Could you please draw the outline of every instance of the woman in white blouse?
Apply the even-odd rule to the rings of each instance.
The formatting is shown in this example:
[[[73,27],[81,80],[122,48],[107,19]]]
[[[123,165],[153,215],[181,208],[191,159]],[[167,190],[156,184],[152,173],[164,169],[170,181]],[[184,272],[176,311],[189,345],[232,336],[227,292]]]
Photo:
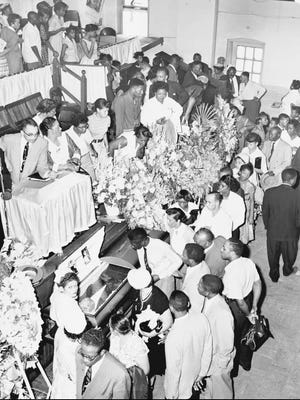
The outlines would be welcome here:
[[[98,59],[97,44],[97,34],[98,26],[94,24],[87,24],[85,27],[85,33],[84,37],[81,41],[81,47],[83,52],[83,56],[80,62],[80,64],[85,65],[94,65],[94,61]]]
[[[143,339],[135,332],[131,328],[129,319],[123,313],[118,313],[110,316],[109,325],[111,334],[110,339],[110,346],[109,350],[112,355],[126,367],[132,379],[132,383],[133,385],[131,398],[141,398],[139,399],[147,398],[148,386],[147,376],[150,370],[148,355],[149,350]]]
[[[245,216],[246,210],[244,201],[242,197],[236,193],[231,190],[234,185],[235,185],[236,181],[232,176],[223,176],[219,181],[219,191],[222,195],[223,199],[221,203],[221,208],[228,214],[232,221],[232,238],[239,239],[240,234],[239,229],[245,222]]]
[[[53,172],[65,171],[74,171],[78,170],[79,158],[79,151],[77,147],[67,138],[66,134],[62,131],[58,121],[52,117],[46,117],[40,125],[40,129],[41,133],[44,137],[48,143],[48,162],[52,167]]]
[[[171,144],[176,144],[177,140],[177,136],[182,130],[180,120],[183,110],[182,106],[174,100],[168,97],[168,83],[159,81],[154,83],[153,86],[155,96],[148,101],[144,105],[141,112],[141,123],[148,127],[152,127],[156,125],[161,126],[167,141]]]
[[[178,208],[169,208],[166,212],[167,218],[166,222],[167,228],[168,233],[169,231],[170,237],[170,244],[174,251],[181,256],[182,256],[184,248],[187,243],[193,243],[194,232],[193,229],[182,222],[184,220],[185,216],[184,212]]]

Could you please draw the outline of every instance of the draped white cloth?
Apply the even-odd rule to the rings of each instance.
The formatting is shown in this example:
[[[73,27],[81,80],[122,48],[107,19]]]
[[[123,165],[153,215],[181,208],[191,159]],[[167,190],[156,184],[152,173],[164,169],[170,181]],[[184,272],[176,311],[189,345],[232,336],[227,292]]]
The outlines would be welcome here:
[[[50,65],[32,71],[26,72],[21,73],[16,75],[6,77],[0,80],[0,106],[4,106],[11,103],[24,98],[38,92],[40,92],[43,98],[49,98],[49,89],[53,86],[52,79],[52,68]]]
[[[77,74],[77,75],[81,76],[83,70],[87,71],[86,72],[87,84],[87,102],[94,102],[98,98],[106,98],[106,92],[105,88],[107,85],[107,72],[106,67],[101,66],[85,65],[68,65],[67,67]],[[62,70],[61,73],[62,86],[70,92],[79,100],[81,95],[81,85],[79,80],[74,77],[69,73]],[[65,93],[64,95],[65,99],[74,102]]]
[[[133,61],[133,56],[135,52],[140,51],[141,51],[141,46],[140,39],[137,37],[116,44],[105,47],[100,48],[101,53],[109,54],[114,58],[112,59],[117,60],[121,62],[121,64],[130,63],[134,62]]]
[[[80,232],[86,230],[96,222],[94,205],[92,195],[90,176],[75,173],[71,173],[63,177],[50,182],[26,181],[20,184],[13,192],[12,200],[6,201],[9,225],[10,236],[19,240],[24,243],[29,242],[35,244],[40,253],[40,256],[46,257],[51,252],[57,253],[62,251],[62,247],[71,242],[74,237],[76,232]],[[5,219],[3,205],[3,201],[1,201],[1,217],[4,225]]]

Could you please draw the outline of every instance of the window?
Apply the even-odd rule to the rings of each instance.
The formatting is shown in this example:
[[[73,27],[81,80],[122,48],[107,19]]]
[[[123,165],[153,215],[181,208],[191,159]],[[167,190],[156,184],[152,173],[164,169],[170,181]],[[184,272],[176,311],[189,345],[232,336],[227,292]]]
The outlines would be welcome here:
[[[230,60],[230,64],[235,66],[237,70],[237,74],[240,75],[244,71],[248,71],[250,74],[250,80],[255,82],[260,83],[262,74],[263,67],[264,49],[264,44],[260,42],[252,40],[235,39],[228,41],[227,55],[227,59]]]
[[[148,4],[149,0],[124,0],[123,7],[123,34],[127,36],[148,36]]]

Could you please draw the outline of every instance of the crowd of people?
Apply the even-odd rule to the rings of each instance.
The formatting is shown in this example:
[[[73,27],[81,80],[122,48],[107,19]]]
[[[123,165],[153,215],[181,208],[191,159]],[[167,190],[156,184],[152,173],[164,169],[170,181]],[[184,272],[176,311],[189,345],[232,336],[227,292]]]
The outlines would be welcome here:
[[[165,230],[169,232],[170,244],[151,237],[141,226],[129,231],[127,240],[137,253],[139,265],[128,273],[128,282],[136,292],[132,314],[127,316],[120,312],[109,317],[110,342],[108,347],[102,328],[89,328],[84,314],[78,302],[79,278],[73,270],[56,271],[55,286],[51,301],[51,317],[57,324],[54,349],[52,398],[150,398],[156,375],[164,375],[165,398],[233,398],[232,379],[238,375],[239,366],[249,372],[253,353],[242,339],[258,315],[262,287],[260,276],[254,263],[245,253],[247,244],[255,239],[255,223],[261,214],[267,233],[267,249],[271,281],[278,282],[280,275],[280,255],[283,259],[283,275],[299,274],[294,265],[297,255],[300,221],[299,181],[300,165],[300,81],[293,81],[290,91],[283,99],[281,113],[275,118],[260,110],[260,100],[267,90],[251,80],[247,70],[237,77],[235,66],[226,65],[226,60],[221,56],[210,69],[198,52],[194,54],[192,62],[188,64],[177,54],[156,56],[152,63],[141,51],[135,54],[135,61],[122,79],[119,61],[99,52],[97,42],[98,25],[89,24],[85,28],[83,36],[78,38],[78,29],[72,25],[65,30],[63,18],[68,6],[56,0],[53,7],[43,1],[37,5],[37,11],[28,12],[28,21],[22,29],[22,38],[18,34],[22,17],[13,13],[9,4],[1,5],[0,76],[10,75],[49,64],[55,55],[64,63],[100,64],[108,67],[107,99],[98,98],[86,114],[78,113],[72,120],[72,126],[63,132],[57,113],[57,103],[49,98],[41,101],[34,118],[25,120],[20,133],[0,137],[5,180],[3,197],[8,202],[13,188],[37,171],[42,178],[56,179],[61,173],[82,172],[90,176],[92,185],[97,183],[94,160],[110,157],[128,162],[134,157],[143,158],[147,144],[153,134],[153,127],[157,126],[167,142],[174,145],[191,120],[196,106],[203,103],[213,105],[218,94],[229,102],[235,120],[238,144],[232,160],[219,170],[219,179],[203,199],[194,199],[184,187],[165,211]]]

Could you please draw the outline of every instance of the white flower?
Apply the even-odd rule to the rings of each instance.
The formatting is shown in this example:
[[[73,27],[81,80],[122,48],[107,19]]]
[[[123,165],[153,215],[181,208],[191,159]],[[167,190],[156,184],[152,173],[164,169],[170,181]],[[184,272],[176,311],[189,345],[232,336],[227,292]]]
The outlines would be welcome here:
[[[189,160],[185,160],[184,163],[183,163],[186,168],[189,168],[191,166],[191,162]]]

